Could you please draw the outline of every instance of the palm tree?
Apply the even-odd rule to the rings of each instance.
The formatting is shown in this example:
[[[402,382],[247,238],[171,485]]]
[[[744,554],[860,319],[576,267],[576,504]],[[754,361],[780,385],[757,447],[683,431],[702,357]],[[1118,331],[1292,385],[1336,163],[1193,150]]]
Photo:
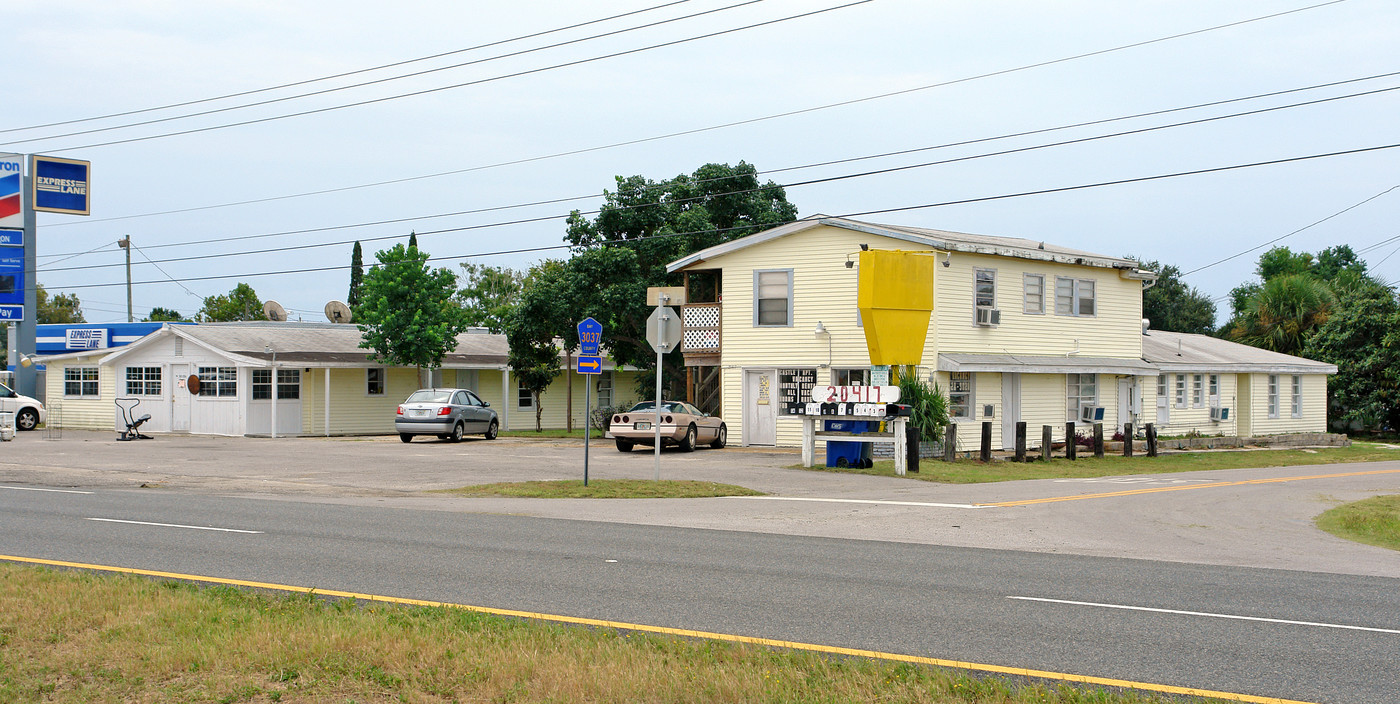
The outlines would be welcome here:
[[[1287,354],[1300,354],[1312,332],[1327,320],[1336,300],[1328,285],[1305,274],[1277,276],[1264,283],[1248,301],[1244,315],[1229,331],[1229,338],[1249,345]]]

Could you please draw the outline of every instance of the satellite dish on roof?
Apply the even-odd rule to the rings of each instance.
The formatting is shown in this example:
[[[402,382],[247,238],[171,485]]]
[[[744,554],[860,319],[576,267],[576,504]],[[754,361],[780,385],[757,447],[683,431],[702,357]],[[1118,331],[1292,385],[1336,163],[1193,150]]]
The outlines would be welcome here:
[[[287,320],[287,312],[282,305],[273,300],[267,300],[262,308],[266,319],[271,321],[282,322]]]
[[[351,322],[352,318],[351,310],[347,304],[338,300],[332,300],[325,305],[324,312],[326,317],[330,322],[341,324]]]

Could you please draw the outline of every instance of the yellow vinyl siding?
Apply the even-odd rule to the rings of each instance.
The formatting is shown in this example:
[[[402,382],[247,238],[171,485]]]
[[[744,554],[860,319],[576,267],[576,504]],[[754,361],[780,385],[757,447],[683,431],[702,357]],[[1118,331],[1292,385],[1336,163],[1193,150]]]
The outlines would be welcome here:
[[[1176,372],[1168,371],[1168,395],[1169,423],[1164,426],[1159,425],[1156,429],[1159,435],[1184,435],[1194,431],[1207,436],[1219,435],[1234,436],[1240,432],[1241,399],[1237,378],[1242,375],[1219,373],[1220,407],[1230,409],[1230,420],[1218,422],[1211,421],[1209,395],[1209,372],[1201,372],[1203,379],[1203,407],[1197,408],[1192,405],[1192,388],[1194,372],[1185,372],[1187,408],[1183,409],[1175,406],[1174,388]],[[1154,397],[1151,418],[1145,418],[1145,422],[1156,422],[1155,379],[1153,385]]]
[[[64,370],[68,367],[97,367],[100,356],[94,357],[47,363],[46,368],[45,391],[47,402],[45,406],[49,423],[56,427],[73,429],[104,430],[117,428],[117,411],[114,402],[116,396],[116,372],[110,367],[100,367],[98,372],[99,392],[98,397],[70,398],[64,396]],[[100,355],[104,356],[111,351],[103,349]]]
[[[566,418],[572,415],[574,431],[584,428],[585,401],[584,394],[588,393],[589,408],[597,409],[596,375],[567,374],[562,370],[549,387],[540,395],[541,415],[541,429],[562,429],[567,427]],[[615,371],[614,376],[614,402],[636,401],[638,395],[634,392],[638,371]],[[511,430],[535,430],[535,409],[512,406]],[[567,376],[572,387],[572,413],[569,413],[568,387],[565,380]],[[517,403],[513,393],[511,403]],[[512,388],[519,386],[512,380]]]
[[[1268,418],[1268,374],[1253,374],[1252,379],[1252,434],[1257,436],[1292,433],[1326,432],[1326,375],[1316,374],[1302,374],[1302,418],[1291,417],[1291,381],[1293,374],[1278,374],[1278,418]]]

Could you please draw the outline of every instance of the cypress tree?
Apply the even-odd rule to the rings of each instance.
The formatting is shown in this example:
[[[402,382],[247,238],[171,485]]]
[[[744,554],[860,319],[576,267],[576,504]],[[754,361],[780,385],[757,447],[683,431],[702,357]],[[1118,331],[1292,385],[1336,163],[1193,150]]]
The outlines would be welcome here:
[[[349,289],[346,303],[352,308],[359,304],[364,272],[362,249],[360,242],[356,241],[353,246]]]

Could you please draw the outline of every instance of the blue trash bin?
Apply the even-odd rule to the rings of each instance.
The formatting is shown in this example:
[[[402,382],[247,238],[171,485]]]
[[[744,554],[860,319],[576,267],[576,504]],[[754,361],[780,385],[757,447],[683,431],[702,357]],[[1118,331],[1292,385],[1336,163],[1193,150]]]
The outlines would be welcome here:
[[[865,467],[864,461],[869,454],[869,443],[847,441],[830,440],[826,441],[826,467]],[[841,432],[862,433],[867,431],[867,421],[829,420],[825,422],[825,431]]]

